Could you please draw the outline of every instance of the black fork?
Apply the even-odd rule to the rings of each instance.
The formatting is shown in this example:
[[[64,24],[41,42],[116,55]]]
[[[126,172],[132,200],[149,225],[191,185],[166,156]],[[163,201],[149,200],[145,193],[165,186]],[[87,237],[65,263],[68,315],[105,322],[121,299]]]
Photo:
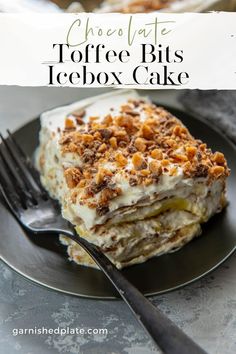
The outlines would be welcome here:
[[[206,354],[206,352],[195,343],[186,335],[137,290],[96,246],[90,243],[76,233],[73,225],[62,218],[58,203],[50,197],[41,184],[39,174],[15,140],[12,134],[8,130],[8,138],[6,139],[0,134],[2,142],[0,145],[0,188],[6,202],[14,215],[24,228],[38,235],[47,233],[64,234],[82,247],[90,255],[112,283],[133,312],[137,319],[144,327],[163,352],[169,354]]]

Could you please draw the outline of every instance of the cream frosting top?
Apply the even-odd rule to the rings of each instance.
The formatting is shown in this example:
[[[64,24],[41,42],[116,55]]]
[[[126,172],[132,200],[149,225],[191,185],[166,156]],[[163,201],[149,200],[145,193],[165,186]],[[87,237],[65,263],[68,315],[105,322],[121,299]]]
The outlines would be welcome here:
[[[53,195],[60,199],[65,217],[72,219],[81,218],[88,230],[98,224],[102,224],[111,217],[112,213],[121,208],[131,207],[138,203],[150,204],[158,198],[172,194],[178,189],[193,185],[195,176],[202,181],[217,173],[217,177],[227,173],[226,162],[221,154],[216,156],[203,144],[192,137],[182,123],[163,109],[151,104],[147,98],[140,98],[136,91],[130,90],[120,90],[110,93],[83,100],[64,107],[60,107],[42,114],[41,119],[40,150],[44,152],[44,166],[43,171],[44,184],[52,185],[48,173],[53,168],[57,171],[54,178],[60,181],[58,191]],[[131,122],[131,127],[127,127],[127,121]]]

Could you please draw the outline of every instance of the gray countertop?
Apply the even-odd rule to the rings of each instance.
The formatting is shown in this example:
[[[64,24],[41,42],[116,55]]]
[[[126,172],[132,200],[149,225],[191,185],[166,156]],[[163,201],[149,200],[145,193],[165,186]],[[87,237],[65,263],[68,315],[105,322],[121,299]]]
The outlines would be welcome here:
[[[108,301],[84,299],[66,295],[52,291],[32,283],[16,273],[3,263],[0,263],[0,354],[46,354],[50,353],[111,354],[144,354],[159,353],[142,329],[133,317],[125,304],[121,300]],[[236,255],[234,255],[211,274],[187,287],[167,294],[151,298],[152,302],[168,315],[176,324],[192,337],[210,354],[236,354]],[[101,93],[102,89],[80,89],[0,87],[0,132],[8,128],[13,130],[22,125],[41,112],[54,106],[72,101],[86,96],[88,92],[92,95]],[[39,335],[29,334],[14,336],[11,331],[15,328],[36,328],[34,327],[61,328],[108,328],[108,335],[76,335],[72,334],[64,335],[55,334]],[[177,106],[177,92],[157,91],[151,93],[159,102]]]

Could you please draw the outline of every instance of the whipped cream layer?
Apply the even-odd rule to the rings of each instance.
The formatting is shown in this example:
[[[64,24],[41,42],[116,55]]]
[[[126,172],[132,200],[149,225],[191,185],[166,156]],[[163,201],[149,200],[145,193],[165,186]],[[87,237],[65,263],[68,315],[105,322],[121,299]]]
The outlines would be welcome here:
[[[182,199],[175,197],[160,201],[161,210],[158,214],[158,208],[150,207],[150,211],[156,210],[156,214],[144,220],[137,210],[135,222],[125,222],[118,224],[101,226],[96,232],[92,231],[87,231],[83,225],[77,226],[76,229],[80,236],[85,237],[88,241],[97,245],[118,268],[122,268],[134,264],[142,263],[155,256],[159,256],[166,253],[176,251],[182,247],[193,239],[201,234],[201,223],[205,222],[214,214],[221,211],[225,205],[224,190],[224,184],[220,181],[216,181],[209,189],[206,197],[196,194],[191,194]],[[72,260],[79,264],[96,267],[94,262],[79,245],[62,235],[60,239],[64,245],[68,246],[67,252]]]

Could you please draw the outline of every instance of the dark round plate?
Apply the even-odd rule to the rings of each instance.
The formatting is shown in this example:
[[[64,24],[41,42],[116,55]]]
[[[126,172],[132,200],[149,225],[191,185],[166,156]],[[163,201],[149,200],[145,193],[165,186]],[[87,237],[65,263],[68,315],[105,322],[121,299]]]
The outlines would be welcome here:
[[[185,113],[168,108],[174,114],[181,119],[195,137],[199,138],[208,143],[213,149],[222,151],[228,160],[231,171],[231,175],[228,181],[228,195],[229,205],[224,212],[213,217],[203,228],[202,236],[194,240],[177,252],[154,258],[141,265],[136,265],[123,270],[126,277],[139,289],[146,295],[160,294],[183,286],[207,274],[218,266],[234,252],[236,244],[236,220],[235,216],[236,204],[236,190],[235,186],[236,176],[236,151],[231,143],[221,134],[202,122]],[[117,294],[113,287],[100,270],[77,265],[67,259],[65,247],[60,244],[57,237],[52,235],[36,236],[25,232],[8,211],[1,199],[0,212],[0,251],[2,260],[19,273],[37,283],[56,290],[70,294],[87,297],[100,298],[114,298]],[[38,143],[39,120],[36,119],[15,132],[15,136],[25,151],[31,156]]]

